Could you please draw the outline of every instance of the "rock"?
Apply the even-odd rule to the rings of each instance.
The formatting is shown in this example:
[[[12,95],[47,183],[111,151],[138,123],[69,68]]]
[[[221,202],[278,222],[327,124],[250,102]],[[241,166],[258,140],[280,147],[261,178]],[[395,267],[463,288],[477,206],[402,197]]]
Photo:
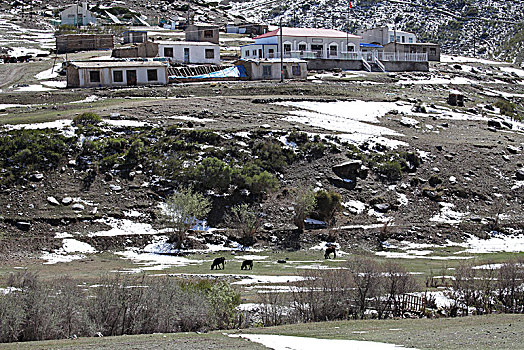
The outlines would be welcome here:
[[[49,196],[48,195],[47,200],[51,205],[56,205],[54,206],[60,205],[60,204],[56,198],[51,196]]]
[[[278,262],[276,263],[287,263],[287,261],[282,259],[280,259],[276,261]]]
[[[85,207],[83,207],[85,206],[79,203],[76,203],[72,205],[72,209],[75,211],[83,211]]]
[[[362,162],[359,160],[352,160],[333,166],[332,171],[338,176],[344,179],[348,179],[355,180],[360,175],[360,171],[362,167]]]
[[[61,202],[62,202],[63,205],[67,205],[71,204],[73,200],[72,197],[64,197]]]
[[[31,181],[38,182],[42,181],[44,177],[44,175],[40,173],[34,173],[36,174],[32,174],[29,178]]]
[[[111,190],[117,192],[122,190],[122,187],[118,185],[114,185],[112,184],[109,186]]]
[[[517,180],[521,181],[524,180],[524,168],[521,168],[516,171],[516,176]]]
[[[104,177],[104,180],[109,182],[110,181],[114,180],[113,179],[113,175],[110,173],[106,173]]]
[[[423,193],[423,195],[433,201],[441,202],[441,195],[438,191],[429,189],[424,189],[422,193]]]
[[[16,224],[15,224],[17,228],[23,231],[29,231],[30,227],[31,227],[31,223],[30,222],[18,221],[20,222],[16,222]]]
[[[264,124],[260,126],[260,128],[265,129],[271,129],[271,126],[268,124]]]
[[[352,190],[356,187],[356,177],[355,180],[349,179],[343,179],[337,176],[333,176],[328,178],[328,179],[333,186],[341,188]]]
[[[378,203],[373,206],[375,210],[382,213],[386,213],[390,208],[390,205],[387,203]]]
[[[491,127],[497,129],[502,129],[502,125],[500,121],[492,119],[491,119],[489,120],[488,121],[488,127]]]
[[[454,159],[453,155],[449,154],[447,154],[444,156],[446,160],[451,161]]]
[[[505,155],[502,156],[503,160],[508,161],[510,161],[511,160],[509,156]]]
[[[274,228],[273,224],[269,223],[264,223],[263,225],[263,229],[266,230],[272,230]]]
[[[519,148],[512,145],[508,145],[507,148],[508,152],[512,154],[517,154],[519,152]]]
[[[448,96],[447,103],[452,106],[456,106],[463,107],[464,105],[464,96],[461,92],[457,91],[451,91]]]
[[[442,183],[442,181],[438,176],[434,175],[432,175],[429,179],[429,183],[432,187],[436,187],[438,185]]]

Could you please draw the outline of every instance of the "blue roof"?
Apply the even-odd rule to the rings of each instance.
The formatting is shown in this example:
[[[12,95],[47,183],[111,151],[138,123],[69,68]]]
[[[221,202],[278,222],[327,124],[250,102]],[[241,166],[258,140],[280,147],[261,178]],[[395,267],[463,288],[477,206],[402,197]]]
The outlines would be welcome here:
[[[371,48],[384,48],[382,47],[384,46],[375,44],[367,43],[360,43],[360,47]]]
[[[175,79],[201,79],[224,78],[243,78],[247,77],[247,72],[243,66],[239,65],[238,66],[230,67],[222,70],[209,73],[200,75],[192,76],[171,76],[168,78]]]

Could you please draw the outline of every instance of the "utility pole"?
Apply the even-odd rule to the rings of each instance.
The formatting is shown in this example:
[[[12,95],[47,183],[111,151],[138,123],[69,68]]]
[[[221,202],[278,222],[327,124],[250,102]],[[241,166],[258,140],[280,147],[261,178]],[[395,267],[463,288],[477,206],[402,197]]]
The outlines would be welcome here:
[[[347,57],[349,60],[349,37],[350,21],[349,17],[350,15],[351,1],[348,0],[347,17],[346,41],[346,50],[345,50],[348,57]]]
[[[283,57],[284,52],[283,47],[283,39],[282,20],[282,16],[280,19],[279,31],[280,31],[279,39],[280,45],[279,43],[280,49],[280,71],[281,73],[280,78],[280,82],[283,83],[284,79]]]

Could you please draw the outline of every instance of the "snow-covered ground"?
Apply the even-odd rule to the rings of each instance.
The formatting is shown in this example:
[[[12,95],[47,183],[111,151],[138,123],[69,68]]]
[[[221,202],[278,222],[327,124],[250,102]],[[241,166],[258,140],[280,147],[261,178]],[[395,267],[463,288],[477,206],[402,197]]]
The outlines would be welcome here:
[[[384,137],[386,136],[404,136],[401,134],[388,128],[376,125],[382,117],[390,111],[394,110],[399,112],[410,113],[413,105],[408,103],[392,102],[360,101],[317,102],[303,101],[305,102],[296,102],[290,101],[277,103],[277,104],[290,107],[295,107],[296,109],[289,112],[291,115],[283,119],[290,122],[297,122],[327,130],[338,132],[337,136],[342,140],[353,143],[374,142],[379,143],[394,148],[400,145],[408,145],[405,142]]]
[[[396,349],[415,350],[414,348],[405,348],[405,347],[392,344],[368,341],[347,340],[335,339],[323,339],[307,337],[299,337],[278,335],[260,334],[241,334],[239,335],[228,335],[231,337],[239,337],[247,339],[253,342],[259,343],[271,349],[278,350],[316,350],[320,349],[341,350],[392,350]]]

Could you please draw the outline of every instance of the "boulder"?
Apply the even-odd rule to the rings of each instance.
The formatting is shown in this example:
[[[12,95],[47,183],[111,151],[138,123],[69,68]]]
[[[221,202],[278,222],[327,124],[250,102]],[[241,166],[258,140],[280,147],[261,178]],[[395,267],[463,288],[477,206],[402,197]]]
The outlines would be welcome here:
[[[516,176],[517,180],[521,181],[524,180],[524,168],[521,168],[516,171]]]
[[[360,171],[362,167],[362,162],[359,160],[352,160],[333,166],[332,168],[333,172],[338,176],[344,179],[356,179],[359,175]]]
[[[386,213],[390,209],[390,205],[387,203],[378,203],[373,206],[375,210],[382,213]]]
[[[502,129],[502,123],[500,121],[492,119],[491,119],[489,120],[488,121],[488,127],[491,127],[497,129]]]
[[[61,202],[62,202],[63,205],[67,205],[71,204],[73,200],[72,197],[71,197],[67,196],[69,197],[64,197]]]
[[[83,205],[79,203],[76,203],[72,205],[72,209],[75,211],[83,211],[85,209],[84,205]]]
[[[337,176],[331,176],[333,177],[329,177],[329,180],[332,185],[336,187],[343,188],[351,190],[355,188],[356,186],[356,177],[354,180],[350,179],[344,179]]]
[[[110,186],[109,186],[111,190],[117,192],[122,190],[122,187],[118,185],[111,184]]]
[[[48,195],[47,200],[50,204],[55,206],[60,205],[60,204],[56,198],[51,196],[49,196]]]
[[[29,231],[30,227],[31,227],[31,223],[30,222],[18,221],[20,222],[16,222],[16,224],[15,224],[17,228],[23,231]]]
[[[512,145],[509,145],[506,147],[509,153],[513,154],[517,154],[519,152],[519,148]]]
[[[40,173],[34,173],[36,174],[32,174],[29,178],[31,181],[38,182],[42,181],[44,177],[44,175]]]

